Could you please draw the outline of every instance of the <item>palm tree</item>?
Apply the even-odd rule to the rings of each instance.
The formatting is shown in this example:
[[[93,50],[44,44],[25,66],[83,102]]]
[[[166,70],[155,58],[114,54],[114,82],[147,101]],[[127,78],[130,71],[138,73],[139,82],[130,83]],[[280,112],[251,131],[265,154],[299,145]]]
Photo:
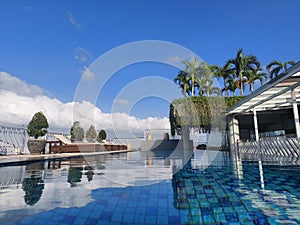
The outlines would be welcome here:
[[[246,71],[251,70],[255,70],[256,68],[260,68],[260,64],[256,56],[253,55],[249,55],[243,56],[243,52],[240,48],[237,52],[236,57],[227,61],[226,66],[230,66],[231,68],[231,72],[235,74],[240,81],[239,80],[240,86],[240,95],[243,96],[243,83],[244,81],[243,76],[244,76]]]
[[[203,81],[203,87],[207,96],[211,96],[210,95],[212,88],[213,80],[213,76],[214,76],[209,66],[206,62],[201,62],[199,66],[198,74],[199,74]]]
[[[197,74],[195,77],[195,88],[198,88],[199,92],[199,96],[203,96],[204,92],[205,80],[199,75],[201,74]]]
[[[282,63],[284,62],[273,60],[272,62],[268,64],[266,68],[270,74],[270,78],[273,79],[273,78],[278,76],[282,73],[286,71],[289,65],[291,66],[296,64],[295,63],[294,61],[289,61]]]
[[[230,77],[227,81],[226,85],[222,90],[222,92],[226,90],[228,90],[232,92],[233,96],[235,96],[236,87],[235,82],[233,78],[234,77]]]
[[[223,83],[225,94],[225,96],[228,96],[227,82],[230,78],[232,74],[230,70],[230,65],[228,64],[226,64],[222,67],[221,67],[217,65],[209,65],[209,67],[213,73],[217,78],[218,79],[222,78],[223,79]]]
[[[251,71],[250,70],[245,73],[245,78],[246,76],[247,80],[246,82],[249,84],[249,88],[252,93],[254,90],[254,84],[256,80],[259,80],[262,85],[263,81],[263,80],[267,78],[267,74],[260,71],[262,70],[259,69],[255,69],[257,70]]]
[[[199,59],[198,57],[194,57],[196,58],[191,62],[187,61],[183,61],[184,65],[185,63],[186,69],[183,71],[186,72],[191,78],[191,86],[192,96],[194,96],[195,92],[195,77],[198,72],[199,66]]]
[[[242,77],[241,81],[240,79],[236,80],[235,80],[234,84],[235,88],[240,89],[240,92],[245,90],[245,83],[249,82],[248,81],[247,78],[243,77]]]
[[[189,86],[190,77],[189,76],[186,72],[181,70],[181,72],[180,70],[177,76],[174,80],[175,83],[179,85],[182,89],[182,92],[185,97],[188,92]]]

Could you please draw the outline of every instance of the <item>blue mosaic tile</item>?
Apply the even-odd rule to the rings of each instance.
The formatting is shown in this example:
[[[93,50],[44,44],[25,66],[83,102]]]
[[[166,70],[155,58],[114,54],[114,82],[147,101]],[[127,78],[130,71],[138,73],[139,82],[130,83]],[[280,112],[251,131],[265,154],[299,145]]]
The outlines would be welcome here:
[[[81,225],[86,223],[86,219],[88,218],[80,217],[75,217],[77,218],[73,221],[73,225]]]

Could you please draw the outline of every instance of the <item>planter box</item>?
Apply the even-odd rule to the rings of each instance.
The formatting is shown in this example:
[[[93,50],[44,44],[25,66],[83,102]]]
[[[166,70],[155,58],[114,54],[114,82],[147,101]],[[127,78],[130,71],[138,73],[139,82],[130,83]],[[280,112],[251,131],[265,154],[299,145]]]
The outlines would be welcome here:
[[[41,154],[41,153],[45,148],[46,144],[46,140],[28,140],[28,144],[27,142],[28,148],[29,150],[32,155],[37,155]]]

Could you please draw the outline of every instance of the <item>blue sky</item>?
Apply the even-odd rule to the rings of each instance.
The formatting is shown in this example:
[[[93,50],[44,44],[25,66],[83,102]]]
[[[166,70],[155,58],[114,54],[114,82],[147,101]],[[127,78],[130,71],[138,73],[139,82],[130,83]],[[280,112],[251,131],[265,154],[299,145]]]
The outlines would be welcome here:
[[[124,1],[120,0],[108,1],[18,1],[0,0],[0,27],[1,31],[0,46],[0,71],[4,71],[30,84],[34,84],[46,91],[48,95],[65,103],[73,101],[75,92],[84,70],[96,59],[110,50],[126,43],[144,40],[161,40],[175,43],[190,49],[210,64],[222,65],[230,58],[234,57],[237,49],[243,48],[245,54],[255,54],[264,66],[274,59],[284,61],[291,60],[300,61],[300,0],[269,0],[245,1],[235,0],[185,1],[181,0],[165,1]],[[104,112],[109,113],[116,97],[122,88],[139,78],[150,76],[159,76],[173,80],[178,70],[169,66],[156,63],[143,63],[124,68],[118,72],[106,83],[99,96],[97,106]],[[168,101],[156,98],[145,98],[132,108],[131,114],[139,118],[168,116]]]

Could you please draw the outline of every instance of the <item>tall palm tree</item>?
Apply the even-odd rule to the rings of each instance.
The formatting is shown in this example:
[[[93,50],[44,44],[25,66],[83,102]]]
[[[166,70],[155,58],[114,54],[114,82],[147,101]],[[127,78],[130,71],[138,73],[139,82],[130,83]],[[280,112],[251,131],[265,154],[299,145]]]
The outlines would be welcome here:
[[[218,79],[222,78],[223,79],[223,83],[225,94],[225,96],[228,96],[227,82],[230,78],[232,74],[232,72],[230,70],[230,65],[228,64],[226,64],[222,67],[221,67],[217,65],[209,65],[209,67],[213,73],[217,78]]]
[[[250,70],[245,73],[245,78],[246,76],[247,80],[246,82],[249,84],[249,88],[252,93],[254,90],[254,84],[256,80],[259,80],[262,86],[263,80],[267,78],[267,74],[260,71],[262,70],[259,69],[255,69],[257,70],[251,71]]]
[[[195,88],[199,88],[198,89],[199,96],[203,96],[204,95],[204,91],[205,81],[202,76],[198,73],[197,75],[196,73],[195,80]]]
[[[203,81],[203,87],[205,90],[206,96],[210,96],[210,95],[212,88],[214,74],[213,73],[209,67],[209,65],[205,62],[201,62],[199,66],[198,74],[199,74]]]
[[[242,49],[239,49],[237,52],[236,57],[227,61],[226,66],[230,66],[231,68],[231,72],[235,74],[240,81],[239,80],[240,86],[240,95],[243,96],[243,84],[244,80],[243,77],[246,71],[251,70],[255,70],[256,68],[260,68],[260,64],[256,56],[252,55],[248,55],[244,56],[243,53]]]
[[[295,62],[293,61],[289,61],[282,63],[284,62],[274,60],[266,66],[267,71],[270,73],[270,78],[273,79],[273,78],[278,76],[282,73],[286,71],[289,66],[295,65]]]
[[[242,91],[244,91],[245,87],[245,83],[249,82],[248,81],[247,78],[243,77],[241,78],[243,79],[238,79],[234,81],[234,84],[235,88],[240,89],[240,93]]]
[[[185,63],[186,69],[183,71],[186,72],[191,78],[191,84],[192,96],[194,96],[195,92],[195,77],[198,72],[199,66],[199,58],[197,57],[196,56],[192,62],[187,61],[183,61],[184,65]]]
[[[186,97],[188,92],[189,86],[190,77],[189,76],[186,72],[181,70],[181,72],[180,70],[177,76],[174,80],[174,82],[180,86],[182,90],[183,95]]]
[[[226,89],[227,90],[231,91],[233,96],[235,96],[236,87],[235,82],[233,78],[234,77],[230,77],[227,81],[226,85],[222,90],[223,93]]]

